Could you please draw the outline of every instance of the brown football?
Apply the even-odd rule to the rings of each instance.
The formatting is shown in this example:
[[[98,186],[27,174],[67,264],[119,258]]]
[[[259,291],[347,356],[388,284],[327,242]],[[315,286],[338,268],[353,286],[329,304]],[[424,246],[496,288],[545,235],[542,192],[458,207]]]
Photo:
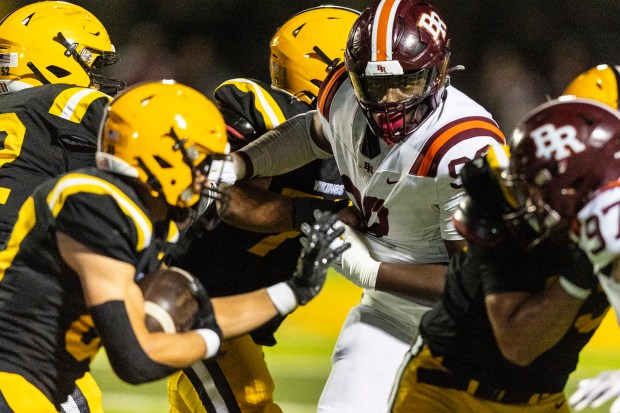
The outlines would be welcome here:
[[[137,283],[143,293],[145,304],[145,324],[150,332],[165,332],[169,333],[189,331],[197,319],[199,308],[198,302],[192,293],[190,286],[194,277],[184,270],[174,267],[155,270],[144,275]]]

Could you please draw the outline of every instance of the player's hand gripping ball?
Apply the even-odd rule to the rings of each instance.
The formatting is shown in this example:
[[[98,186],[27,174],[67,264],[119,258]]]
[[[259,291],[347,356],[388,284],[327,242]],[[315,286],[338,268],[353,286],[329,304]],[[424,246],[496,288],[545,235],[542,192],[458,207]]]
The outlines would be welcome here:
[[[195,285],[198,281],[189,273],[179,268],[170,267],[156,270],[144,275],[137,283],[143,293],[145,304],[145,324],[150,332],[164,332],[171,333],[189,331],[194,325],[197,319],[199,310],[199,303],[195,296]]]

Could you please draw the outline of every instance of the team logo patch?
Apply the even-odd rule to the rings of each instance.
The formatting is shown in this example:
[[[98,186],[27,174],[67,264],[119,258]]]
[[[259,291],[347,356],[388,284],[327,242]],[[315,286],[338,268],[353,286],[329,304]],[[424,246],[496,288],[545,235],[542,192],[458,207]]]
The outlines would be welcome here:
[[[17,67],[18,63],[18,54],[16,53],[0,53],[0,67]]]

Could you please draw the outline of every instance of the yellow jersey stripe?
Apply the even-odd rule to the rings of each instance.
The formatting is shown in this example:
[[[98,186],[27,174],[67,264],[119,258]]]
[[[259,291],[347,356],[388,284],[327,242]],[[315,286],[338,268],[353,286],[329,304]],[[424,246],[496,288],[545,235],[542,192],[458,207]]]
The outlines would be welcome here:
[[[238,78],[226,81],[222,85],[230,84],[234,86],[242,92],[252,93],[256,96],[255,103],[256,108],[262,116],[267,130],[269,130],[284,122],[286,119],[279,106],[270,94],[266,91],[258,84],[247,79]]]
[[[77,88],[70,88],[60,93],[55,99],[49,112],[51,114],[57,116],[75,123],[80,123],[88,108],[93,101],[99,98],[104,97],[111,101],[111,98],[107,95],[94,89],[75,87]]]
[[[12,232],[6,248],[0,252],[0,280],[3,278],[6,270],[12,263],[17,253],[20,249],[20,245],[22,241],[35,225],[36,219],[34,199],[30,196],[24,203],[19,211],[18,218]]]
[[[149,246],[152,238],[152,223],[142,210],[126,195],[116,187],[104,180],[93,176],[77,173],[73,173],[65,176],[58,181],[47,197],[47,203],[53,217],[57,217],[64,205],[65,200],[70,196],[82,192],[91,193],[101,195],[109,195],[113,197],[121,209],[133,222],[137,230],[138,236],[136,251],[140,251]]]

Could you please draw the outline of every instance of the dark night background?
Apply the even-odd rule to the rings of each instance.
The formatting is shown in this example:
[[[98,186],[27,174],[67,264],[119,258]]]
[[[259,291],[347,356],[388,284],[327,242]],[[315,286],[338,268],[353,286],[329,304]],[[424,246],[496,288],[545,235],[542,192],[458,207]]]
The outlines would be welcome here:
[[[556,97],[576,75],[599,63],[620,64],[620,0],[591,1],[587,2],[574,0],[552,1],[526,0],[509,2],[488,0],[462,1],[437,0],[432,3],[443,12],[452,41],[451,65],[462,64],[467,70],[452,73],[453,84],[477,100],[493,113],[506,134],[522,116],[549,97]],[[105,24],[120,55],[122,61],[113,67],[114,74],[130,83],[161,78],[173,78],[194,87],[211,96],[214,87],[222,81],[234,77],[251,77],[268,81],[269,41],[281,23],[298,11],[323,4],[332,4],[362,10],[368,6],[368,1],[345,0],[326,2],[303,0],[227,0],[223,1],[203,0],[76,0],[73,2],[87,8]],[[31,2],[20,0],[0,0],[0,15]]]

